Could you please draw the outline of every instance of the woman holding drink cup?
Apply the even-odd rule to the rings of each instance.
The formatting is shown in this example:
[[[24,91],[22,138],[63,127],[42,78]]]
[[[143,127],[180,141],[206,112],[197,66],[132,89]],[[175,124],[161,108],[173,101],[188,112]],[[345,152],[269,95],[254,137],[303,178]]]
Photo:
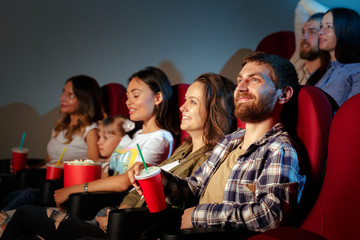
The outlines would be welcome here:
[[[103,119],[104,115],[101,99],[101,91],[99,85],[95,79],[91,77],[83,75],[78,75],[70,78],[66,81],[60,99],[60,105],[61,117],[55,125],[49,142],[47,146],[47,152],[46,163],[55,165],[66,146],[66,150],[61,160],[85,159],[89,158],[95,160],[99,158],[99,151],[96,143],[98,139],[97,128],[97,121]],[[15,209],[21,205],[30,204],[35,200],[38,189],[29,188],[24,191],[17,191],[9,193],[3,200],[4,210]],[[61,162],[59,165],[62,166]]]
[[[76,159],[88,159],[97,160],[100,156],[96,143],[98,139],[97,130],[97,121],[102,120],[105,115],[102,108],[101,101],[100,88],[96,80],[86,76],[76,76],[68,80],[64,86],[63,93],[60,98],[62,116],[55,126],[52,132],[52,136],[47,146],[47,150],[48,154],[46,158],[47,167],[48,169],[46,179],[59,178],[63,171],[64,161],[68,161]],[[54,172],[54,177],[50,174]]]
[[[175,153],[168,159],[162,163],[159,167],[183,178],[189,176],[207,159],[208,155],[213,148],[221,139],[224,135],[236,130],[236,120],[234,115],[233,94],[235,87],[234,83],[227,79],[219,75],[211,73],[207,73],[199,76],[189,87],[185,96],[185,102],[180,108],[182,115],[181,129],[187,131],[192,139],[188,142],[186,142],[176,149]],[[119,208],[127,208],[140,207],[144,206],[145,201],[136,191],[132,191],[124,199]],[[195,155],[200,149],[200,155]],[[193,158],[193,162],[188,160]],[[139,165],[143,168],[143,164]]]
[[[201,74],[187,90],[185,103],[180,109],[183,115],[181,125],[181,129],[186,130],[189,134],[191,138],[188,142],[184,142],[174,153],[171,157],[160,165],[165,169],[181,177],[185,177],[191,175],[208,157],[212,149],[219,140],[226,134],[230,133],[236,129],[236,120],[234,116],[233,92],[235,87],[234,83],[216,74]],[[7,237],[7,231],[11,232],[18,228],[16,224],[26,223],[26,229],[21,233],[16,236],[22,236],[25,234],[37,234],[43,237],[56,236],[54,239],[68,238],[73,239],[84,236],[100,237],[105,238],[105,233],[107,222],[107,217],[98,217],[99,226],[75,219],[68,218],[63,220],[60,224],[63,228],[54,229],[41,224],[46,216],[40,217],[40,210],[34,211],[28,210],[21,208],[22,213],[18,216],[8,225],[9,229],[4,232],[3,239],[13,239]],[[144,200],[140,198],[136,191],[132,191],[124,200],[119,208],[134,207],[139,207],[143,205]],[[35,221],[34,226],[27,225],[31,221]]]
[[[83,75],[78,75],[70,78],[66,81],[60,98],[60,107],[61,117],[56,123],[52,132],[50,140],[47,146],[47,152],[46,163],[51,163],[56,164],[62,153],[65,147],[67,148],[62,157],[60,165],[63,165],[63,161],[67,161],[77,159],[89,159],[96,160],[100,157],[96,142],[98,141],[97,128],[97,121],[101,120],[105,117],[102,106],[100,86],[94,78]]]
[[[50,140],[47,146],[47,150],[46,163],[56,163],[66,146],[67,150],[62,158],[62,161],[67,160],[91,158],[95,160],[99,158],[99,152],[96,145],[97,138],[96,127],[96,121],[104,119],[104,115],[101,100],[101,90],[96,80],[91,77],[83,75],[78,75],[70,78],[66,81],[60,99],[60,107],[61,117],[56,123],[52,132]],[[13,168],[10,164],[10,172],[13,172]]]

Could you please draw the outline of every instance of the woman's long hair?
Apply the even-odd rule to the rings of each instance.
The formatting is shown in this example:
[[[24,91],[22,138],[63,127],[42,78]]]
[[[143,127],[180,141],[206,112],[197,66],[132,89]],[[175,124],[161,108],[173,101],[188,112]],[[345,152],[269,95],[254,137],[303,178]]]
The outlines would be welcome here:
[[[318,69],[309,77],[306,83],[306,85],[315,86],[323,76],[325,74],[329,67],[330,61],[330,55],[328,51],[326,51],[320,50],[319,53],[320,61],[320,65]]]
[[[204,132],[203,136],[203,140],[206,146],[213,148],[225,135],[230,133],[236,130],[236,126],[237,122],[234,113],[234,91],[236,86],[234,82],[220,75],[213,73],[205,73],[198,76],[194,82],[200,82],[204,84],[205,92],[205,107],[207,114],[204,124],[203,128]]]
[[[334,28],[336,39],[335,56],[338,61],[342,63],[351,63],[360,62],[360,18],[359,14],[355,11],[351,9],[345,8],[333,8],[327,11],[332,13],[333,19]]]
[[[333,19],[334,32],[336,37],[335,56],[338,62],[346,64],[351,63],[360,62],[360,17],[358,13],[350,9],[344,8],[333,8],[329,10],[324,14],[331,12]],[[330,55],[328,51],[320,50],[320,58],[321,62],[320,66],[309,78],[306,84],[313,86],[317,84],[320,79],[324,76],[329,67],[330,61]]]
[[[104,118],[104,113],[102,105],[101,96],[101,91],[99,85],[95,79],[91,77],[84,75],[78,75],[68,79],[65,84],[71,81],[73,90],[78,102],[78,106],[75,112],[78,116],[78,121],[76,125],[70,126],[70,114],[66,113],[63,113],[59,121],[55,125],[54,130],[55,138],[61,131],[66,130],[65,134],[65,138],[67,139],[66,143],[70,143],[72,140],[74,135],[77,134],[81,136],[84,134],[86,127],[95,122]]]
[[[169,80],[165,73],[161,69],[154,67],[150,66],[142,70],[137,72],[132,75],[128,80],[129,83],[133,78],[138,78],[145,83],[150,87],[154,94],[161,92],[163,100],[155,109],[156,119],[156,124],[159,128],[164,129],[168,131],[172,134],[175,139],[177,139],[179,135],[179,119],[178,114],[171,112],[172,100],[173,91]]]

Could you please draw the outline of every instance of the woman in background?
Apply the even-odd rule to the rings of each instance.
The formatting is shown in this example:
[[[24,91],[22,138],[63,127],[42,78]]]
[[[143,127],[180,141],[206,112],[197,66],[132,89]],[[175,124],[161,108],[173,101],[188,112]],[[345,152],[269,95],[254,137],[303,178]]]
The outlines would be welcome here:
[[[81,75],[70,78],[66,82],[60,100],[60,108],[62,115],[61,117],[54,127],[51,138],[47,146],[48,156],[47,154],[46,162],[57,162],[64,148],[67,147],[61,160],[64,161],[78,159],[88,159],[97,160],[100,156],[97,144],[98,137],[97,130],[97,121],[104,119],[104,114],[101,101],[101,90],[96,80],[90,77]]]
[[[47,146],[47,154],[46,161],[39,167],[45,167],[45,163],[56,163],[60,157],[65,147],[67,148],[62,158],[61,166],[63,161],[78,159],[88,159],[97,160],[100,156],[97,144],[98,139],[97,128],[97,121],[102,120],[104,116],[101,99],[101,90],[96,80],[91,77],[83,75],[79,75],[70,78],[66,81],[60,98],[60,105],[61,117],[55,125],[52,131],[51,137]],[[4,210],[11,210],[25,204],[32,204],[39,189],[29,188],[23,191],[15,191],[8,194],[2,201],[4,206]]]
[[[319,48],[330,53],[330,63],[327,67],[327,71],[322,75],[313,74],[309,79],[307,83],[309,85],[314,85],[320,88],[333,97],[340,107],[347,99],[348,99],[360,92],[360,23],[360,17],[358,13],[353,10],[345,8],[332,8],[326,12],[321,21],[321,28],[319,32]]]
[[[47,146],[47,155],[45,163],[42,166],[44,167],[46,163],[53,163],[57,162],[66,146],[66,150],[62,158],[62,161],[78,159],[88,159],[97,160],[100,156],[97,144],[98,139],[97,128],[97,121],[104,119],[104,114],[101,99],[101,91],[98,83],[94,78],[84,75],[78,75],[70,78],[66,81],[60,98],[60,107],[61,117],[55,125],[49,142]],[[20,206],[30,204],[35,201],[39,188],[28,188],[24,190],[14,191],[9,193],[2,199],[3,209],[5,211],[13,210]],[[4,220],[0,223],[5,225],[12,213],[1,212],[0,218]]]

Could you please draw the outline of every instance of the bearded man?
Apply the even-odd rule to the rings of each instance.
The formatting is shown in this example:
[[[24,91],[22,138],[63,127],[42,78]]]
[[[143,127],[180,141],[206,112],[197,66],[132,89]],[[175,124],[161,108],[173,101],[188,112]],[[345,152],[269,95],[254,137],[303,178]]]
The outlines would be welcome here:
[[[321,64],[321,61],[326,61],[326,54],[321,52],[319,49],[319,42],[318,33],[320,29],[320,24],[324,13],[314,13],[305,23],[301,29],[301,36],[299,50],[299,56],[293,56],[290,61],[293,63],[297,72],[300,84],[306,84],[309,76],[319,68]],[[320,56],[320,53],[324,55],[325,56]]]
[[[180,227],[187,228],[228,227],[253,231],[264,231],[288,224],[295,207],[300,199],[305,182],[305,176],[300,173],[298,155],[294,143],[281,122],[281,117],[284,106],[289,103],[293,95],[298,91],[299,85],[296,72],[292,64],[288,61],[277,56],[263,53],[252,53],[244,58],[242,62],[242,68],[237,78],[237,86],[234,93],[235,101],[235,115],[242,121],[246,123],[246,127],[226,136],[217,144],[208,160],[190,177],[182,179],[166,172],[162,171],[164,191],[168,202],[185,209]],[[141,165],[136,165],[134,171],[129,172],[129,178],[138,192],[142,194],[141,188],[134,179],[134,174],[138,174]]]

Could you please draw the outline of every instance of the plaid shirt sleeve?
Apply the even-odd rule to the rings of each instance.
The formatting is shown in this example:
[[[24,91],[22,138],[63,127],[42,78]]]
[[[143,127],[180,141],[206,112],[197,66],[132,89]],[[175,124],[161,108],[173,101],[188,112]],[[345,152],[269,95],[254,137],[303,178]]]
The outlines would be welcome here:
[[[242,158],[236,163],[225,187],[223,202],[220,204],[204,204],[196,206],[192,215],[192,222],[195,227],[225,227],[242,228],[254,231],[265,231],[279,226],[285,223],[290,214],[292,207],[297,204],[298,199],[306,177],[300,174],[297,153],[290,142],[281,138],[279,140],[265,144],[261,148]]]

